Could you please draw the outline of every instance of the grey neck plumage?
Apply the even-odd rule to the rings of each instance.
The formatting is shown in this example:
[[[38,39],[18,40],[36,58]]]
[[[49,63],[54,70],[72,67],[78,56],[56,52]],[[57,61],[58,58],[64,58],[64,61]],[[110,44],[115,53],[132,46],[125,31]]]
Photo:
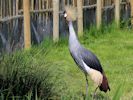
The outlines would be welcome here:
[[[77,37],[73,27],[72,21],[69,21],[69,48],[72,49],[73,48],[74,49],[76,47],[80,47],[80,44]]]

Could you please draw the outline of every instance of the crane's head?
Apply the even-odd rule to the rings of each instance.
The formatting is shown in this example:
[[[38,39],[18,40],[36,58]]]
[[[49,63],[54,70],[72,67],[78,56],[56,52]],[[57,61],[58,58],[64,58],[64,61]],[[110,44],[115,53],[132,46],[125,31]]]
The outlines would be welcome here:
[[[77,18],[77,13],[75,12],[77,12],[75,7],[70,6],[66,6],[65,9],[64,13],[62,14],[64,14],[64,18],[68,21],[75,21]]]

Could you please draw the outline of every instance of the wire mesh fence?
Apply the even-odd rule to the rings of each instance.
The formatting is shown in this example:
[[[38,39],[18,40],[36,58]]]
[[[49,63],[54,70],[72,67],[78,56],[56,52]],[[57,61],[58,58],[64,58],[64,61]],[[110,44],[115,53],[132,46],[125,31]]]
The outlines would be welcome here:
[[[58,39],[60,37],[66,37],[68,32],[67,29],[67,25],[61,13],[63,12],[66,5],[70,5],[78,8],[78,2],[81,1],[82,5],[83,18],[78,20],[74,23],[74,27],[78,33],[78,29],[83,27],[83,29],[87,29],[90,25],[94,25],[97,24],[97,0],[30,0],[30,6],[29,4],[30,10],[30,15],[31,39],[32,43],[39,43],[45,39],[45,38],[49,38],[51,39],[55,37]],[[23,48],[25,43],[24,42],[24,35],[23,6],[23,0],[0,0],[0,52],[4,51],[9,52],[11,52]],[[115,6],[116,8],[115,1],[117,0],[100,0],[101,2],[102,23],[108,24],[112,22],[114,20],[115,12]],[[130,1],[128,0],[120,0],[120,19],[123,20],[128,20],[131,16],[131,8]],[[81,20],[83,24],[83,26],[81,26],[77,23]],[[54,2],[55,2],[58,1],[58,7],[54,6]],[[53,9],[58,9],[58,13],[53,11],[57,11]],[[56,19],[60,18],[59,19],[59,20]]]

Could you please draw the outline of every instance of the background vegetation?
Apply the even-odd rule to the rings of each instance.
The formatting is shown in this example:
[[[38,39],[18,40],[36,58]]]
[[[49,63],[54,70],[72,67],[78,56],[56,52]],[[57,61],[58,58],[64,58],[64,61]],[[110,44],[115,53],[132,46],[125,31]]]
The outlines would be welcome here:
[[[46,40],[38,46],[34,46],[29,50],[25,50],[16,52],[12,54],[2,54],[0,57],[0,99],[7,99],[11,98],[16,100],[17,99],[35,100],[40,99],[50,99],[73,100],[81,100],[85,98],[85,79],[84,75],[78,68],[72,59],[69,53],[68,44],[68,39],[62,39],[57,43],[55,44],[48,40]],[[111,87],[111,91],[106,94],[98,90],[96,99],[101,100],[120,100],[118,99],[125,100],[133,100],[133,87],[132,89],[133,81],[133,55],[132,57],[133,51],[133,37],[132,30],[127,28],[125,29],[116,29],[114,24],[110,26],[106,26],[102,27],[98,32],[95,27],[91,27],[87,32],[85,30],[84,37],[79,40],[84,46],[95,53],[99,58],[108,78]],[[89,94],[93,92],[95,88],[89,77]],[[92,97],[89,96],[88,99]]]

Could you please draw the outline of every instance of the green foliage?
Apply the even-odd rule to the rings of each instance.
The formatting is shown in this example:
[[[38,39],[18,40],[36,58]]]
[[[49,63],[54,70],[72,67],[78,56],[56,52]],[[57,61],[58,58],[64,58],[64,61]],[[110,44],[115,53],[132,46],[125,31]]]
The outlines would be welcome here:
[[[20,51],[13,54],[8,55],[4,55],[0,57],[0,98],[1,100],[12,98],[12,100],[17,99],[35,100],[39,99],[44,99],[75,100],[81,100],[85,99],[85,78],[83,73],[79,69],[74,62],[69,53],[68,44],[68,39],[62,39],[57,43],[53,43],[48,40],[46,40],[38,46],[32,46],[31,50],[25,51]],[[116,100],[128,98],[128,100],[132,99],[133,95],[133,90],[132,86],[133,82],[132,80],[133,74],[133,64],[132,60],[133,48],[132,43],[133,45],[133,37],[132,30],[128,29],[120,29],[114,28],[116,24],[112,23],[112,25],[102,26],[100,30],[98,30],[93,26],[88,30],[84,32],[84,37],[80,39],[81,43],[87,48],[92,51],[97,55],[100,60],[104,70],[108,78],[111,89],[111,91],[106,94],[98,90],[97,93],[96,99],[101,100]],[[93,98],[89,95],[94,91],[95,87],[88,76],[89,82],[89,92],[87,100],[91,100]]]
[[[29,51],[17,52],[14,54],[9,55],[5,55],[1,57],[0,68],[0,92],[1,96],[0,97],[1,99],[6,98],[6,99],[13,98],[28,98],[28,100],[30,100],[29,98],[33,99],[32,100],[36,98],[41,98],[46,99],[54,95],[55,93],[54,86],[53,84],[56,79],[57,78],[52,78],[52,74],[51,73],[58,73],[53,75],[58,77],[59,71],[57,72],[54,70],[53,72],[54,67],[51,62],[46,62],[45,60],[45,56],[46,56],[48,52],[45,48],[45,45],[42,46],[44,46],[43,48],[40,44],[40,47],[34,47],[30,50]],[[58,66],[57,64],[56,66]],[[58,70],[58,67],[57,68]]]
[[[120,100],[121,97],[123,93],[124,89],[124,84],[120,84],[117,89],[115,93],[114,92],[113,100]]]

